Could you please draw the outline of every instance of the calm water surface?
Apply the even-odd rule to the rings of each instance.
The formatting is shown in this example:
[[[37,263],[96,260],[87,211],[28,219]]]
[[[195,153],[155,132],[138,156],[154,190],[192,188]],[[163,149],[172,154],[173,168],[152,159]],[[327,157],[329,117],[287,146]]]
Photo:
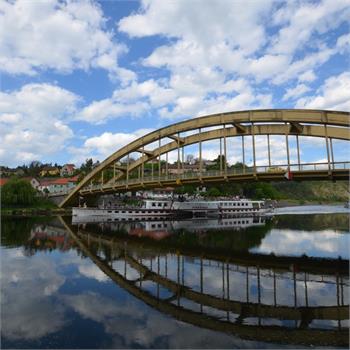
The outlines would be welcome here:
[[[1,256],[1,348],[215,348],[348,347],[349,325],[349,244],[348,213],[337,214],[281,215],[269,219],[237,218],[221,220],[203,220],[132,222],[72,223],[72,218],[38,218],[2,219]]]

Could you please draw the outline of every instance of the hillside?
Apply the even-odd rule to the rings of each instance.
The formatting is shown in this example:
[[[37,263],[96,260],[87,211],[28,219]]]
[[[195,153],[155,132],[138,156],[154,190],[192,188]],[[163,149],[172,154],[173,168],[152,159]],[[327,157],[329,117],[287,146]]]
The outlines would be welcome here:
[[[260,182],[238,183],[215,184],[206,186],[206,191],[201,195],[211,198],[226,196],[243,196],[247,198],[258,199],[293,200],[301,202],[309,201],[334,202],[347,202],[349,194],[349,185],[347,181],[340,181],[336,182],[326,181],[313,181],[297,182],[291,181],[289,182],[285,181],[283,182],[274,182],[270,183]],[[177,193],[195,194],[196,190],[196,186],[192,185],[186,185],[175,189]]]
[[[281,197],[286,199],[307,200],[330,201],[328,202],[337,201],[347,201],[349,196],[349,185],[347,181],[340,181],[336,182],[326,181],[310,181],[306,182],[287,182],[275,183],[271,185],[280,193]]]

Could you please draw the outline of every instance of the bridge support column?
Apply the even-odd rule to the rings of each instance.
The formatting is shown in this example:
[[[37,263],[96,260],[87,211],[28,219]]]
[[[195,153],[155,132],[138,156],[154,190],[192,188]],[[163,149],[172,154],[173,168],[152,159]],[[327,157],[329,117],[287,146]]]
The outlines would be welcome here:
[[[225,179],[227,175],[227,153],[226,136],[226,124],[224,124],[224,163]]]
[[[242,146],[242,155],[243,169],[243,173],[245,173],[245,152],[244,141],[244,137],[243,135],[241,136],[242,140],[241,138]]]
[[[158,179],[160,182],[161,172],[161,154],[159,154],[158,159]],[[160,150],[161,144],[161,140],[159,137],[158,146]]]
[[[329,144],[328,132],[326,124],[324,124],[325,135],[326,145],[327,155],[328,167],[329,173],[331,169],[330,161],[330,157]]]
[[[254,123],[251,124],[252,135],[252,139],[253,155],[253,164],[254,174],[256,174],[256,160],[255,143],[255,136]]]
[[[267,138],[268,154],[268,162],[270,168],[271,166],[271,162],[270,147],[270,136],[271,135],[267,134]]]
[[[220,140],[220,175],[222,175],[222,171],[223,169],[222,164],[223,166],[222,161],[222,138],[218,139]]]
[[[185,170],[185,166],[184,151],[184,146],[182,146],[182,174],[184,178]]]
[[[164,175],[166,175],[166,179],[168,179],[168,151],[166,154],[166,169],[165,170],[166,174]]]
[[[290,169],[290,162],[289,145],[289,140],[288,135],[289,129],[287,123],[285,124],[286,126],[286,132],[285,136],[286,140],[286,148],[287,158],[288,172]]]
[[[126,175],[126,183],[128,187],[129,179],[129,160],[130,160],[129,158],[130,156],[128,152],[127,158],[127,162]]]
[[[202,139],[201,128],[199,128],[200,139],[199,144],[199,154],[200,176],[200,181],[202,178]]]
[[[299,139],[299,135],[296,135],[297,151],[298,163],[298,167],[299,171],[301,170],[301,166],[300,153]]]
[[[330,148],[331,152],[332,168],[334,171],[335,167],[334,160],[333,145],[332,138],[328,139],[330,140]]]
[[[145,165],[144,161],[142,161],[141,169],[141,183],[143,186],[144,174],[144,163]],[[143,160],[145,153],[144,152],[144,146],[142,146],[142,160]]]
[[[179,139],[180,139],[179,133],[178,132],[177,143],[178,158],[177,163],[177,175],[179,176],[177,176],[179,179],[180,175],[180,143]]]

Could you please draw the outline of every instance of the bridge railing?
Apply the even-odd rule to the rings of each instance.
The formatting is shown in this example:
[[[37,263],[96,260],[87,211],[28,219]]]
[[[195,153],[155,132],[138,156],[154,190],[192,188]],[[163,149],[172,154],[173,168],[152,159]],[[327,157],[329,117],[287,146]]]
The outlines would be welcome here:
[[[333,162],[290,164],[267,165],[252,167],[247,166],[239,168],[229,168],[226,170],[203,170],[201,173],[198,171],[185,172],[177,174],[167,174],[159,176],[158,175],[136,178],[132,178],[120,180],[111,184],[91,184],[83,190],[98,190],[109,189],[115,186],[126,186],[136,184],[143,184],[166,181],[172,181],[201,178],[208,178],[223,177],[235,175],[246,175],[258,173],[274,173],[285,174],[289,171],[293,172],[316,171],[321,170],[321,171],[345,169],[350,169],[350,162],[346,161],[342,162]],[[180,168],[180,172],[184,170]]]

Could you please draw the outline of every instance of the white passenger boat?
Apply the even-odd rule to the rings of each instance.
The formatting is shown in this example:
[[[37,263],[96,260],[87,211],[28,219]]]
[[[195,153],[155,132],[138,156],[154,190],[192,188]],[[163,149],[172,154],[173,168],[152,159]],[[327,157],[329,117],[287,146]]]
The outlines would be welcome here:
[[[245,199],[241,200],[227,200],[215,201],[193,200],[187,200],[181,201],[152,199],[154,200],[145,200],[141,207],[104,207],[100,208],[74,207],[72,211],[73,217],[84,218],[91,218],[91,221],[97,221],[101,218],[106,217],[111,220],[155,219],[165,217],[173,216],[214,217],[222,216],[221,217],[241,215],[252,215],[262,214],[266,212],[263,201],[253,201]]]

